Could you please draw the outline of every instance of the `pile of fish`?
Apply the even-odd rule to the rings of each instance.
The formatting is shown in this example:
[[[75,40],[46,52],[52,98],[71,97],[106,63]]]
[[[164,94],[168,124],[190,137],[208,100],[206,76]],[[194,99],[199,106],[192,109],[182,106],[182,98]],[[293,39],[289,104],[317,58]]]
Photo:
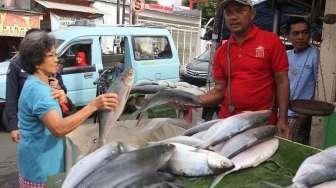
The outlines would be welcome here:
[[[291,187],[298,188],[306,188],[310,187],[323,188],[332,188],[336,187],[336,146],[333,146],[322,151],[305,159],[299,168],[292,180],[293,184]]]
[[[71,188],[75,187],[80,188],[97,187],[101,188],[124,187],[184,187],[183,185],[172,182],[175,178],[171,175],[157,172],[157,170],[163,167],[172,156],[174,149],[174,145],[170,144],[160,144],[129,151],[121,144],[106,144],[92,153],[83,158],[79,161],[71,168],[62,185],[62,188]]]
[[[265,122],[271,112],[267,110],[252,112],[246,112],[224,119],[214,120],[197,125],[190,129],[186,130],[184,135],[153,142],[142,148],[133,148],[121,143],[107,143],[110,133],[117,124],[118,119],[122,113],[128,97],[133,87],[134,73],[131,69],[123,72],[109,87],[107,91],[117,93],[119,97],[119,105],[110,112],[101,112],[99,128],[98,141],[93,147],[90,153],[77,162],[70,170],[62,186],[63,188],[82,187],[185,187],[175,180],[174,176],[167,174],[167,172],[174,175],[196,177],[214,175],[219,175],[213,185],[220,181],[222,177],[231,172],[250,167],[254,167],[266,160],[274,154],[278,147],[278,140],[273,138],[277,127],[269,125],[265,126]],[[202,104],[197,96],[181,89],[161,89],[155,88],[159,90],[150,97],[140,109],[134,113],[139,116],[151,107],[172,102],[173,101],[183,105],[198,107]]]
[[[265,111],[246,112],[224,119],[214,120],[197,125],[190,129],[185,131],[185,135],[178,136],[155,142],[148,143],[148,145],[142,148],[130,148],[120,144],[106,144],[83,158],[72,167],[63,184],[62,188],[84,187],[184,187],[181,183],[177,182],[174,177],[167,175],[166,173],[180,176],[197,177],[213,175],[218,175],[212,186],[214,186],[226,175],[232,172],[242,169],[256,166],[268,159],[276,152],[279,142],[274,136],[277,127],[264,124],[271,111],[263,110]]]

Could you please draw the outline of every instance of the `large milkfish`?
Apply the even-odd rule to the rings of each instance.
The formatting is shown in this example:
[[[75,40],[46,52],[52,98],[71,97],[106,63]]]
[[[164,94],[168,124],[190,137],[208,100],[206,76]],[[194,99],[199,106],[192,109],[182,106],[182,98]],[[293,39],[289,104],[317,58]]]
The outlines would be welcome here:
[[[135,74],[133,70],[134,69],[126,69],[122,74],[113,81],[107,90],[107,92],[112,92],[117,94],[118,96],[119,103],[117,107],[116,107],[110,111],[101,111],[100,122],[99,127],[98,142],[99,146],[106,144],[107,138],[109,135],[111,131],[113,126],[116,126],[116,123],[118,119],[121,115],[123,111],[132,88]]]

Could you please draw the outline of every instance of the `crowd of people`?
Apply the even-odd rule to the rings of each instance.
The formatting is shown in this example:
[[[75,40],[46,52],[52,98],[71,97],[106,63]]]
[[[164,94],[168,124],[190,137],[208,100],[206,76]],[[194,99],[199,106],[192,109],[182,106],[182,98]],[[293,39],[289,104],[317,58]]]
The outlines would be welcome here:
[[[225,118],[246,111],[252,111],[269,109],[273,112],[268,121],[269,124],[277,124],[279,135],[305,144],[309,144],[311,117],[302,115],[288,110],[289,100],[298,99],[312,99],[314,95],[319,57],[318,49],[310,45],[310,24],[302,18],[291,19],[288,25],[288,38],[295,49],[286,51],[284,46],[276,34],[262,30],[252,23],[256,13],[250,0],[226,0],[223,2],[225,23],[231,34],[230,38],[217,49],[214,56],[213,74],[215,83],[214,88],[200,97],[203,107],[220,106],[219,118]],[[93,113],[98,110],[110,110],[118,105],[118,96],[113,93],[106,93],[97,97],[84,107],[71,115],[65,116],[63,106],[69,104],[69,100],[66,96],[66,88],[59,73],[58,60],[55,51],[55,40],[52,35],[40,30],[30,30],[20,44],[19,52],[11,61],[7,76],[6,96],[7,100],[6,113],[9,122],[7,128],[13,141],[18,143],[18,160],[19,182],[21,187],[46,187],[47,176],[64,171],[64,136],[78,127]],[[81,52],[76,57],[78,64],[84,66],[85,53]]]

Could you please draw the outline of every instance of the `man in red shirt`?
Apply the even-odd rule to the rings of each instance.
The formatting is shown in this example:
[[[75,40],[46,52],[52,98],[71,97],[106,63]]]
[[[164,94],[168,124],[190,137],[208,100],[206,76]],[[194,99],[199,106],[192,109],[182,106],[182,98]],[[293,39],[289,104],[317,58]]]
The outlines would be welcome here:
[[[223,0],[225,22],[231,33],[230,38],[219,47],[215,53],[214,57],[213,76],[214,74],[215,87],[206,94],[201,96],[200,98],[204,106],[210,106],[221,102],[221,108],[219,114],[220,118],[224,118],[245,111],[253,111],[269,109],[273,109],[273,113],[269,120],[270,125],[277,123],[280,135],[287,137],[289,133],[287,116],[289,89],[288,73],[288,62],[285,49],[278,36],[270,32],[263,31],[251,23],[254,18],[256,13],[250,0]]]

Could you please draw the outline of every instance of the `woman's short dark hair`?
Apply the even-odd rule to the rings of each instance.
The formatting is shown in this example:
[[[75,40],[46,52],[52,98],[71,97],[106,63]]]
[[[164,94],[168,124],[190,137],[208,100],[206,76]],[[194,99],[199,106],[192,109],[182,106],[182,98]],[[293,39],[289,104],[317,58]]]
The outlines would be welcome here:
[[[42,64],[43,60],[46,55],[55,45],[55,38],[51,35],[47,33],[44,31],[36,31],[31,33],[30,33],[24,37],[20,44],[19,50],[19,54],[22,62],[23,62],[23,68],[28,72],[26,73],[32,74],[36,72],[36,65],[38,65]]]

